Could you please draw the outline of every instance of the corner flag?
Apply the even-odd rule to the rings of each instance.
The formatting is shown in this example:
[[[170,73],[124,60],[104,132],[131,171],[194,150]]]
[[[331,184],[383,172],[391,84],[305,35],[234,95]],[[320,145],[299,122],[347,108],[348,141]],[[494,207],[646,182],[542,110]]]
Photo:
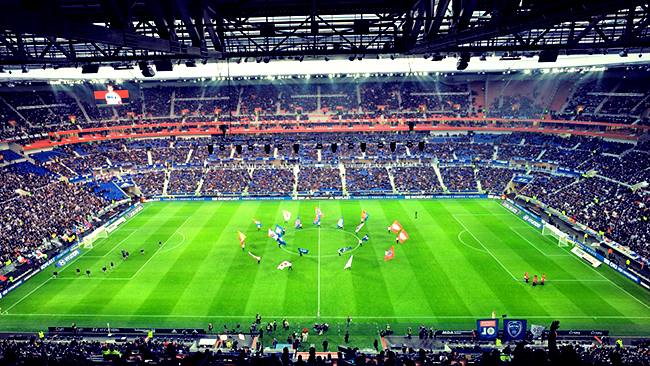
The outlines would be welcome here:
[[[351,255],[348,261],[344,267],[343,269],[345,270],[346,269],[351,268],[352,261],[353,259],[353,255]]]
[[[398,234],[402,229],[402,227],[396,219],[393,224],[390,226],[390,230],[395,234]]]
[[[394,258],[394,246],[392,246],[389,251],[385,252],[385,261],[387,261]]]

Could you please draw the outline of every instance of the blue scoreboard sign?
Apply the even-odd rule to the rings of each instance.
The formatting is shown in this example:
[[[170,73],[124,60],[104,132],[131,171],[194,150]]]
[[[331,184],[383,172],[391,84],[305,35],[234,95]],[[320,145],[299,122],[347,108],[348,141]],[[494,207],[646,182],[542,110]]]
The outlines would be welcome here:
[[[499,319],[477,319],[477,328],[479,339],[484,340],[496,339],[497,338]]]
[[[504,319],[503,323],[504,337],[505,340],[521,340],[525,339],[526,330],[527,326],[527,320],[521,319]]]

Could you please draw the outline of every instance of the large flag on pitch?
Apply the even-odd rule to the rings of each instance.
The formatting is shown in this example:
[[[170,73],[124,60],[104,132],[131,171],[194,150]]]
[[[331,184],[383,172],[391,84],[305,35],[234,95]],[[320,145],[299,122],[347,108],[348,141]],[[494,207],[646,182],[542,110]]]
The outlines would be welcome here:
[[[409,237],[407,233],[402,229],[403,230],[399,233],[398,238],[399,242],[402,243],[407,240],[409,239]]]
[[[261,259],[262,258],[253,254],[250,251],[247,253],[259,262]]]
[[[278,225],[276,225],[275,231],[276,235],[280,237],[284,235],[285,232],[283,228]]]
[[[295,224],[294,229],[297,229],[301,227],[302,226],[301,221],[299,217],[297,217],[295,221]]]
[[[365,222],[360,223],[357,227],[356,226],[355,233],[358,233],[362,228],[364,226]]]
[[[299,252],[303,254],[308,254],[309,250],[307,249],[298,248]]]
[[[285,222],[288,222],[289,221],[291,216],[291,212],[284,210],[282,211]]]
[[[277,268],[277,269],[282,270],[287,267],[291,267],[292,265],[292,263],[288,261],[283,261]]]
[[[246,237],[242,232],[238,231],[239,239],[240,242],[243,247],[244,245],[244,241]]]
[[[253,218],[254,219],[252,219],[255,224],[256,225],[258,229],[262,227],[262,223],[259,221]]]
[[[364,210],[362,210],[361,217],[361,221],[364,222],[368,220],[366,219],[368,219],[370,215]]]
[[[281,237],[278,237],[277,240],[279,244],[286,246],[287,244],[285,240]]]
[[[393,224],[390,226],[390,230],[395,234],[398,234],[402,229],[402,227],[396,219]]]
[[[268,230],[268,237],[270,237],[276,240],[277,240],[278,236],[270,227]]]
[[[313,222],[313,225],[319,225],[320,223],[321,216],[317,215],[316,216]]]
[[[343,216],[338,220],[337,227],[338,229],[342,229],[344,225],[344,218]]]
[[[324,215],[318,206],[317,208],[316,206],[315,210],[315,214],[320,217],[324,217]]]
[[[392,246],[389,251],[385,252],[385,261],[387,261],[394,258],[394,246]]]
[[[346,269],[351,268],[352,261],[353,259],[353,255],[351,255],[349,259],[343,269]]]

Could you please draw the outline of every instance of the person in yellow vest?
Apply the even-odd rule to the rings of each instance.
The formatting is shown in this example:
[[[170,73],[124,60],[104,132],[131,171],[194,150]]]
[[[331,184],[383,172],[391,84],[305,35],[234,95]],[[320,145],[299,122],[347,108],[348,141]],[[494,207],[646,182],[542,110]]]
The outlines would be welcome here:
[[[619,347],[623,347],[623,341],[621,339],[617,339],[619,340],[616,340],[616,343]]]
[[[43,340],[45,336],[44,337],[44,332],[42,331],[40,331],[38,332],[39,340]]]
[[[153,331],[149,331],[148,333],[148,337],[151,341],[153,338]]]
[[[501,339],[497,338],[496,341],[496,346],[501,346],[502,344],[502,343]]]

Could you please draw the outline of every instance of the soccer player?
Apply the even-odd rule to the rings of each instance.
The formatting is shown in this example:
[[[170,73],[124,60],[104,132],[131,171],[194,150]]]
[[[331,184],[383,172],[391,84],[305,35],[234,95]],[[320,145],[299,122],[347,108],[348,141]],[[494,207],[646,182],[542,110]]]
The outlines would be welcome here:
[[[110,265],[111,270],[112,270],[116,267],[114,267],[114,264],[111,260]]]
[[[162,242],[160,240],[159,242],[159,248],[163,247],[162,246]]]
[[[76,268],[76,272],[77,276],[80,276],[80,269],[78,268]]]
[[[107,268],[108,267],[104,266],[102,268],[103,273],[106,275],[107,273]]]
[[[533,282],[532,286],[533,284],[533,286],[537,286],[537,283],[538,279],[537,275],[534,275]]]
[[[388,233],[392,232],[391,231],[391,227],[389,226],[387,230],[388,230]]]
[[[55,271],[53,273],[53,278],[56,279],[58,278],[58,273],[59,272]]]
[[[126,254],[126,257],[128,260],[129,254],[128,250],[125,254]]]
[[[527,272],[525,272],[525,277],[524,275],[525,283],[527,283],[529,282],[529,276]]]
[[[418,214],[416,210],[415,212],[415,219],[419,218],[418,217]]]
[[[541,280],[540,285],[544,285],[546,276],[544,275],[546,274],[543,274]]]
[[[90,271],[88,268],[86,271],[87,277],[90,277]]]
[[[145,250],[143,248],[141,251],[142,256],[143,255],[145,254]]]

